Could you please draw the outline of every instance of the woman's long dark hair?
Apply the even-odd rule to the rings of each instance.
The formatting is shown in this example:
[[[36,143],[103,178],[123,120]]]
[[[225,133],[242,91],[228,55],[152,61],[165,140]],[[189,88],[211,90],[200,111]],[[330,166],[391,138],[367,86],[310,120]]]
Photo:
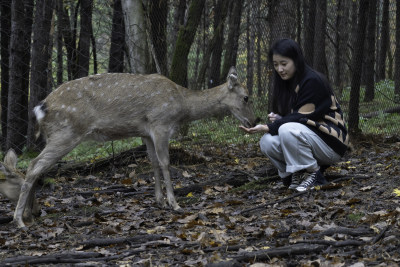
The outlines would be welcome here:
[[[294,77],[288,81],[282,80],[278,73],[274,69],[273,73],[272,98],[272,112],[279,114],[284,116],[291,112],[291,103],[293,100],[295,87],[299,84],[305,73],[310,67],[306,63],[302,51],[300,47],[294,40],[288,39],[280,39],[273,44],[270,50],[268,55],[270,63],[273,64],[273,55],[275,54],[287,57],[293,60],[296,70]]]

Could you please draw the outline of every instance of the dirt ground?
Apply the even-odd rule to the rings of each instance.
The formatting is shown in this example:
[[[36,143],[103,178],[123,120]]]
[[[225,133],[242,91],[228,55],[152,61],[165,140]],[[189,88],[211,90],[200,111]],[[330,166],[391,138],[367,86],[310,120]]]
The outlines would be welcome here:
[[[296,266],[399,266],[400,262],[400,144],[399,140],[382,138],[376,144],[373,139],[366,139],[357,143],[354,150],[345,157],[342,162],[328,169],[325,175],[330,184],[304,193],[297,193],[283,188],[272,165],[260,152],[257,144],[225,147],[216,147],[209,144],[183,149],[171,148],[171,171],[176,188],[176,195],[183,212],[161,209],[155,205],[153,190],[154,184],[149,162],[144,156],[130,156],[88,173],[89,164],[85,170],[61,173],[55,181],[50,183],[40,183],[37,194],[42,207],[42,214],[26,232],[17,229],[11,221],[14,207],[5,198],[0,198],[0,265],[34,265],[61,264],[79,266]]]

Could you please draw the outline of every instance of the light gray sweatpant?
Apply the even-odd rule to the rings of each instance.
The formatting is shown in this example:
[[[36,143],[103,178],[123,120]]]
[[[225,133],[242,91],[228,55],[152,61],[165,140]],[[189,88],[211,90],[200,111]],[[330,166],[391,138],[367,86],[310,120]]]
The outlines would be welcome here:
[[[292,174],[301,170],[307,170],[312,171],[317,169],[322,165],[330,165],[338,162],[342,157],[334,151],[315,133],[306,126],[300,123],[291,122],[283,124],[278,131],[278,135],[273,136],[268,133],[263,136],[260,141],[260,146],[262,153],[269,157],[274,166],[278,169],[278,173],[281,178],[284,178]]]

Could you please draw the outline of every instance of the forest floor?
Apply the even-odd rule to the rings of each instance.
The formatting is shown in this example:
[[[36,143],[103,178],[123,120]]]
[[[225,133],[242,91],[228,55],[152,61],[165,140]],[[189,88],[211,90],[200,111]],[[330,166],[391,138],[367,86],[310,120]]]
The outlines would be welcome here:
[[[208,144],[185,149],[171,148],[171,171],[176,188],[175,192],[179,203],[183,209],[182,213],[156,207],[153,191],[154,184],[149,162],[144,156],[124,157],[100,168],[61,172],[53,183],[39,185],[37,194],[42,207],[42,214],[26,232],[18,229],[11,222],[14,206],[5,199],[0,197],[0,265],[25,266],[55,264],[85,266],[261,266],[400,266],[400,140],[388,140],[366,139],[355,144],[355,149],[338,164],[324,172],[330,184],[304,193],[298,193],[282,188],[275,170],[270,163],[260,152],[257,144],[219,147]]]

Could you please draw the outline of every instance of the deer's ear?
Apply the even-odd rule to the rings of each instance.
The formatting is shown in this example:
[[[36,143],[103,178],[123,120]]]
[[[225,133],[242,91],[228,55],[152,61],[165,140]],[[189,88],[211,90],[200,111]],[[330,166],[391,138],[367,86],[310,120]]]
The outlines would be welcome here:
[[[228,88],[231,89],[235,86],[238,81],[238,77],[237,73],[236,68],[232,66],[229,71],[228,73],[227,80],[228,84]]]
[[[4,161],[4,165],[5,165],[9,168],[14,170],[16,169],[17,159],[18,161],[17,156],[14,150],[13,149],[9,149],[9,150],[5,156]]]

